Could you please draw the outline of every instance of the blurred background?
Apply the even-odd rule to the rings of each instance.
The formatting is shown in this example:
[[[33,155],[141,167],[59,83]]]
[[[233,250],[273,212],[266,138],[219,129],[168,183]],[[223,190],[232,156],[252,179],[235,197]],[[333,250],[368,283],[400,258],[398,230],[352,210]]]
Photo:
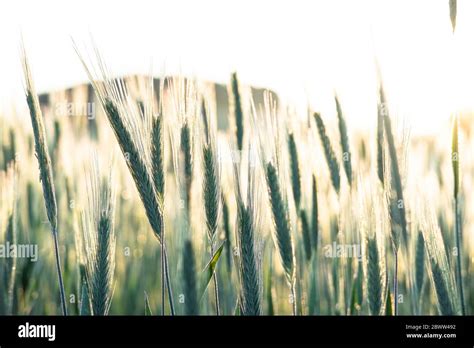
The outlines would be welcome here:
[[[393,1],[389,0],[331,1],[306,0],[290,1],[223,1],[212,0],[194,1],[116,0],[92,1],[19,0],[2,2],[0,10],[4,15],[0,24],[0,45],[2,52],[0,59],[0,105],[2,109],[23,108],[19,53],[19,43],[22,32],[31,56],[37,87],[40,92],[62,89],[86,81],[85,74],[72,47],[71,37],[81,46],[93,37],[107,61],[112,72],[120,75],[152,72],[156,75],[181,73],[216,82],[227,82],[230,72],[237,71],[243,83],[274,90],[303,109],[308,102],[325,113],[333,113],[332,101],[333,91],[337,91],[348,112],[348,123],[352,128],[369,126],[374,119],[376,94],[375,61],[379,63],[393,113],[408,120],[414,133],[435,132],[444,126],[453,111],[471,112],[473,106],[474,50],[471,40],[474,29],[474,2],[458,1],[457,31],[453,36],[448,13],[448,0]]]

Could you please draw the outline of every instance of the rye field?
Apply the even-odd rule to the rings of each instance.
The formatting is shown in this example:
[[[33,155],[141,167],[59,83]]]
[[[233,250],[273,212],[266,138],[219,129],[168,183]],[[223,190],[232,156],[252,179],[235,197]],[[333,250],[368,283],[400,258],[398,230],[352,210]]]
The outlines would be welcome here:
[[[310,106],[303,114],[267,90],[257,99],[251,87],[240,82],[238,71],[229,76],[227,85],[228,111],[225,121],[218,117],[219,102],[213,87],[191,76],[140,76],[129,80],[113,74],[94,43],[91,56],[73,43],[78,60],[89,80],[90,96],[79,106],[66,99],[44,100],[35,88],[35,63],[22,46],[21,55],[27,115],[15,111],[0,116],[0,315],[423,315],[470,315],[474,314],[474,214],[472,192],[474,185],[474,132],[472,115],[455,112],[448,116],[449,125],[440,136],[412,134],[392,109],[389,89],[384,89],[383,66],[378,71],[378,88],[373,121],[366,131],[350,129],[344,101],[334,92],[332,114]],[[456,1],[450,1],[450,18],[455,32]]]

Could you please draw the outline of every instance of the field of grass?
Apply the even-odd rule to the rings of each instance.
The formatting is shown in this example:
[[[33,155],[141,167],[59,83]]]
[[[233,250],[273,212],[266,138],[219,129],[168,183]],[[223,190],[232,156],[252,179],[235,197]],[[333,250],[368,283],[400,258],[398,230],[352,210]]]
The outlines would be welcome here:
[[[240,84],[236,73],[229,77],[229,130],[218,129],[215,93],[209,86],[185,77],[162,78],[159,90],[154,90],[152,77],[144,77],[135,85],[111,76],[99,54],[88,60],[77,50],[96,94],[95,117],[58,116],[54,108],[41,108],[26,53],[22,52],[26,99],[30,113],[29,119],[17,114],[0,116],[0,314],[145,315],[473,315],[474,307],[474,212],[470,193],[474,185],[472,120],[451,115],[451,127],[438,137],[413,136],[391,112],[381,77],[375,127],[363,133],[348,128],[343,103],[334,96],[334,117],[309,109],[306,115],[298,115],[268,92],[262,104],[254,102],[249,87]],[[36,257],[21,257],[19,246],[37,247]]]

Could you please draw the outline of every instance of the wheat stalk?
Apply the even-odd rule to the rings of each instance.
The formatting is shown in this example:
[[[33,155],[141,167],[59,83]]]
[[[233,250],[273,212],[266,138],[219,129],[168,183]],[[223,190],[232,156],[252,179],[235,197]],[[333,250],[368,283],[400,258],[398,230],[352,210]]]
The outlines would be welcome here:
[[[185,191],[185,200],[188,211],[191,205],[191,194],[193,171],[193,167],[192,144],[191,140],[190,127],[186,121],[181,127],[180,140],[180,149],[183,155],[184,161],[184,169]]]
[[[315,252],[317,252],[318,237],[319,233],[319,228],[318,205],[318,197],[317,182],[316,177],[314,174],[312,177],[312,212],[311,210],[312,216],[312,241],[313,247]]]
[[[423,288],[425,277],[425,245],[422,233],[423,232],[419,231],[417,237],[415,252],[415,279],[416,289],[418,297],[418,301],[419,301],[418,305],[421,306],[421,300],[423,292]]]
[[[107,178],[100,176],[98,167],[96,162],[93,162],[93,167],[88,175],[88,180],[86,184],[87,189],[88,203],[87,208],[82,213],[82,230],[86,256],[86,271],[87,287],[93,315],[103,316],[108,314],[112,300],[113,290],[113,283],[115,268],[115,235],[114,226],[115,204],[115,189],[114,189],[111,176]]]
[[[461,305],[461,310],[463,315],[466,315],[462,277],[462,227],[459,203],[460,174],[459,171],[459,151],[458,128],[458,117],[454,115],[452,134],[452,157],[451,155],[454,181],[454,203],[455,225],[455,233],[457,253],[456,272],[456,277],[458,286]]]
[[[440,229],[436,221],[433,211],[427,207],[421,222],[421,227],[428,257],[428,264],[430,272],[430,277],[436,296],[438,304],[438,309],[441,315],[452,315],[459,314],[458,305],[459,307],[459,298],[457,297],[456,284],[451,274],[448,259]]]
[[[171,142],[173,154],[173,163],[175,172],[175,176],[180,193],[184,201],[187,214],[186,218],[191,217],[192,186],[194,167],[194,139],[198,133],[195,130],[195,116],[197,115],[196,104],[198,104],[197,93],[193,81],[185,80],[182,78],[174,78],[169,80],[171,99],[175,112],[178,123],[178,127],[172,127],[176,122],[175,118],[169,122],[170,126]],[[206,112],[201,109],[201,113]]]
[[[151,140],[152,168],[152,170],[155,188],[160,198],[164,200],[165,181],[164,158],[164,153],[163,130],[163,115],[158,115],[153,118]]]
[[[291,226],[288,211],[281,192],[277,171],[273,164],[270,161],[266,166],[266,170],[265,174],[275,229],[276,244],[279,251],[282,263],[293,297],[293,311],[296,315],[295,282],[295,261],[294,248],[291,231]]]
[[[239,84],[237,76],[237,73],[233,72],[231,79],[231,85],[233,100],[234,113],[236,126],[236,131],[237,147],[240,152],[243,148],[243,137],[244,133],[243,116],[241,97],[239,89]]]
[[[217,147],[215,136],[215,131],[211,124],[211,119],[206,117],[205,128],[206,139],[204,139],[203,150],[204,188],[203,186],[204,196],[204,205],[205,209],[208,238],[211,246],[211,258],[214,253],[214,245],[218,237],[217,233],[218,227],[218,220],[220,212],[221,195],[220,182],[220,171],[218,166]],[[213,274],[214,281],[216,308],[217,315],[220,315],[219,295],[217,273]]]
[[[337,193],[339,193],[340,187],[340,180],[339,165],[333,149],[329,138],[326,133],[326,129],[323,121],[319,113],[314,113],[314,116],[316,123],[320,139],[323,147],[326,160],[331,176],[331,180],[334,187]]]
[[[298,154],[293,132],[288,135],[288,148],[290,159],[290,166],[292,189],[295,203],[296,209],[298,212],[300,208],[301,198],[301,179],[299,163]]]
[[[448,290],[447,285],[444,274],[445,270],[443,271],[438,264],[434,259],[430,259],[431,271],[432,279],[436,293],[438,301],[439,310],[441,315],[452,315],[457,314],[455,310],[452,303],[449,298],[450,294]]]
[[[386,268],[386,261],[383,232],[388,216],[386,202],[378,193],[378,189],[374,191],[372,185],[368,181],[366,189],[359,185],[360,202],[362,217],[359,223],[363,236],[364,244],[365,248],[364,252],[365,256],[364,271],[366,278],[367,299],[369,307],[369,311],[371,315],[383,315],[385,302],[388,290]]]
[[[151,170],[148,146],[144,143],[148,137],[144,134],[143,124],[140,124],[140,117],[134,108],[135,104],[131,99],[123,80],[110,78],[105,66],[97,52],[97,58],[102,79],[100,82],[97,77],[93,75],[91,71],[76,48],[77,52],[93,86],[99,100],[105,111],[108,120],[114,132],[138,191],[146,212],[147,217],[154,232],[157,239],[161,241],[163,212],[158,195],[154,187],[154,182]]]
[[[280,256],[281,263],[290,289],[293,313],[295,316],[297,312],[296,303],[296,275],[294,243],[292,238],[291,223],[288,208],[287,192],[284,185],[284,172],[279,172],[277,168],[284,168],[279,161],[281,160],[280,151],[281,153],[280,132],[284,127],[280,127],[276,113],[276,104],[269,93],[264,93],[265,111],[260,119],[252,103],[252,129],[256,132],[259,146],[257,148],[259,157],[263,170],[271,209],[274,232],[272,235],[277,249]]]
[[[126,161],[135,183],[146,212],[147,216],[155,235],[161,243],[163,218],[162,213],[162,205],[155,190],[154,183],[150,169],[142,157],[143,153],[135,142],[134,138],[122,120],[118,107],[114,101],[107,98],[105,101],[105,109],[120,146],[125,157]]]
[[[207,230],[211,241],[215,238],[218,227],[218,219],[220,208],[220,188],[219,175],[214,151],[211,146],[204,146],[203,150],[204,180],[204,204],[206,216]]]
[[[245,201],[237,164],[234,165],[235,181],[237,184],[236,192],[237,208],[237,237],[240,256],[240,274],[241,286],[240,301],[242,314],[248,316],[262,314],[261,293],[261,268],[258,262],[256,239],[256,234],[258,227],[258,219],[259,215],[257,202],[259,197],[257,190],[255,169],[248,163],[247,188],[247,197]]]
[[[377,238],[374,236],[367,239],[367,287],[369,308],[371,315],[382,315],[384,298],[383,295],[383,284],[384,278],[382,272],[378,243]]]
[[[39,164],[40,177],[47,214],[48,220],[51,226],[59,285],[61,301],[63,315],[67,315],[67,310],[64,286],[61,268],[59,251],[58,238],[57,204],[55,195],[51,161],[49,155],[43,118],[39,104],[38,97],[36,93],[29,64],[27,58],[24,46],[22,46],[22,62],[25,81],[26,100],[30,111],[31,121],[34,135],[36,156]]]
[[[388,110],[386,104],[384,92],[381,85],[380,88],[380,105],[384,107],[385,110],[383,123],[384,125],[389,157],[391,179],[390,188],[388,191],[390,195],[390,213],[392,224],[392,241],[396,249],[398,249],[400,240],[400,235],[399,231],[401,231],[402,237],[405,242],[408,240],[407,231],[407,225],[405,211],[405,204],[403,196],[403,191],[396,147],[392,129],[391,120],[388,114]]]
[[[377,167],[377,174],[380,182],[383,188],[384,182],[384,164],[385,166],[384,157],[384,121],[385,105],[380,105],[378,109],[377,118],[377,128],[376,145]]]
[[[162,205],[164,206],[165,174],[164,167],[164,154],[163,131],[163,119],[162,115],[158,115],[152,119],[151,142],[152,175],[154,182],[154,186]],[[161,284],[165,284],[166,281],[165,276],[166,272],[165,265],[165,236],[163,232],[161,244]],[[161,299],[162,316],[165,314],[165,293],[164,286],[162,286]],[[165,232],[164,225],[162,231]]]
[[[303,240],[303,244],[307,261],[310,261],[312,253],[312,244],[310,231],[310,227],[307,216],[306,212],[303,208],[300,212],[301,229],[302,233]]]
[[[79,313],[82,316],[87,316],[91,315],[92,311],[91,306],[89,295],[89,291],[88,286],[86,281],[81,281],[81,288],[80,286],[81,292],[81,297]]]
[[[240,271],[242,284],[241,297],[241,309],[243,315],[260,315],[261,313],[260,287],[258,275],[258,267],[256,263],[256,258],[254,240],[254,233],[253,218],[250,213],[242,202],[238,202],[238,229],[240,253],[241,258],[240,267]]]
[[[96,57],[101,79],[97,78],[95,70],[90,70],[75,45],[75,50],[85,69],[112,128],[127,164],[144,207],[147,218],[155,235],[162,247],[163,263],[165,267],[166,286],[168,291],[171,314],[175,313],[171,285],[169,281],[168,259],[163,236],[164,231],[162,199],[156,189],[152,173],[150,146],[147,124],[143,121],[138,112],[136,104],[128,92],[123,80],[111,78],[104,63],[97,50],[95,48]]]
[[[396,316],[398,313],[398,264],[400,237],[400,232],[405,243],[407,243],[408,239],[407,224],[405,212],[405,202],[403,196],[403,190],[399,168],[396,148],[391,124],[391,120],[388,114],[388,110],[382,85],[380,85],[379,95],[380,99],[379,109],[384,108],[383,121],[388,150],[390,166],[390,176],[391,180],[389,189],[387,191],[389,195],[389,210],[391,221],[391,237],[394,256],[394,289],[393,293],[395,298],[394,313]]]
[[[301,224],[301,230],[303,237],[303,242],[305,250],[305,254],[308,261],[311,257],[311,245],[308,222],[307,220],[306,213],[301,207],[301,198],[302,194],[301,190],[301,175],[297,148],[294,133],[288,133],[288,148],[290,164],[289,168],[290,170],[290,178],[296,211],[297,221],[300,220]],[[302,296],[301,290],[302,292],[301,280],[303,271],[301,267],[297,270],[298,272],[296,282],[298,282],[297,291],[298,289],[297,297],[299,301],[297,302],[298,309],[298,313],[302,313],[302,306],[301,302]]]
[[[230,273],[232,265],[232,250],[231,237],[230,214],[228,205],[224,194],[222,194],[222,207],[223,223],[223,227],[225,236],[226,260],[227,268],[229,272]]]
[[[342,151],[342,159],[344,168],[349,185],[353,184],[352,183],[352,168],[351,155],[348,135],[346,122],[337,96],[335,96],[335,100],[337,112],[339,130],[340,136],[340,140]]]

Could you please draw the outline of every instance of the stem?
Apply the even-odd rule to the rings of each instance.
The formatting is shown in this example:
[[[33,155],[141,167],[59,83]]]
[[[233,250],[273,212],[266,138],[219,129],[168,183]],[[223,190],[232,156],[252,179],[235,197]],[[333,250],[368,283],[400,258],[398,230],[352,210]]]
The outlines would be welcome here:
[[[219,294],[218,282],[217,277],[217,269],[214,270],[213,278],[214,284],[214,288],[216,308],[216,315],[219,316],[220,314]],[[212,239],[211,241],[211,259],[214,255],[214,251]]]
[[[68,315],[67,314],[67,311],[65,293],[63,280],[60,262],[59,248],[58,241],[57,231],[55,229],[53,232],[54,249],[55,251],[56,266],[58,274],[58,279],[60,292],[62,311],[64,316]]]
[[[174,304],[173,295],[170,278],[169,273],[168,257],[165,245],[163,245],[164,257],[165,272],[166,282],[168,293],[171,315],[174,316],[175,314],[175,309]]]
[[[298,267],[296,279],[295,284],[297,283],[297,286],[295,286],[295,292],[297,295],[295,299],[297,311],[297,315],[303,315],[303,307],[301,290],[302,288],[302,270]],[[301,266],[304,262],[300,262]]]
[[[166,285],[169,299],[170,311],[172,316],[176,315],[175,314],[173,295],[169,273],[168,257],[166,249],[165,235],[165,231],[164,218],[161,222],[162,226],[162,237],[160,242],[161,246],[161,280],[162,284],[161,288],[162,292],[162,314],[164,317],[165,307],[165,283]]]
[[[219,316],[220,314],[219,294],[218,284],[217,275],[215,272],[213,276],[215,292],[216,310],[216,315]]]
[[[398,315],[398,250],[396,247],[394,250],[395,265],[394,278],[393,280],[394,282],[394,314],[395,316]]]
[[[457,264],[456,271],[457,281],[459,288],[459,294],[460,298],[462,315],[466,315],[464,299],[463,285],[462,280],[462,268],[461,261],[462,263],[461,250],[461,227],[460,218],[458,210],[459,206],[458,198],[455,196],[455,223],[456,235],[457,257]]]
[[[164,251],[164,244],[160,242],[161,248],[161,296],[161,304],[162,302],[161,315],[164,316],[165,314],[165,270]]]
[[[293,315],[296,316],[297,314],[297,309],[296,292],[296,287],[295,280],[293,280],[290,286],[290,290],[292,298],[293,306],[292,311],[293,309]]]

